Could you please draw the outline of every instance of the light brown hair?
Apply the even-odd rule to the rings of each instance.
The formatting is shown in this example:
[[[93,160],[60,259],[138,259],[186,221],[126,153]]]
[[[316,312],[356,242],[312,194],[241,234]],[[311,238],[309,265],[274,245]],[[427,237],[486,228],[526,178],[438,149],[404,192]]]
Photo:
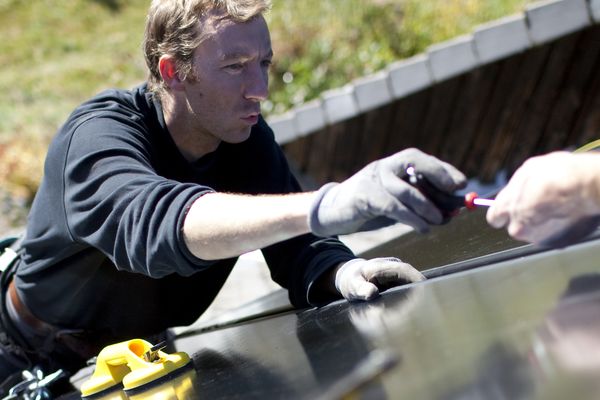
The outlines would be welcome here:
[[[189,78],[193,65],[193,52],[204,39],[202,28],[199,24],[200,19],[209,12],[216,10],[223,14],[223,18],[232,20],[236,22],[245,22],[269,10],[271,5],[271,0],[152,0],[147,17],[143,45],[144,54],[149,71],[148,84],[149,89],[160,96],[166,89],[159,70],[158,64],[161,57],[166,54],[174,56],[176,64],[177,72],[182,79]]]

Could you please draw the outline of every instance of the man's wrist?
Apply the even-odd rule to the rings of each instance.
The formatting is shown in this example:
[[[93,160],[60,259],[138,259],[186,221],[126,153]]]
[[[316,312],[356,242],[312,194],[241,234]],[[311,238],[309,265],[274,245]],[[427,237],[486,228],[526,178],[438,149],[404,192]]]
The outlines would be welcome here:
[[[340,268],[348,261],[345,261],[333,266],[316,278],[316,279],[310,287],[308,295],[309,303],[314,305],[319,304],[323,304],[342,298],[341,293],[336,289],[335,282],[335,278]]]
[[[331,182],[333,183],[328,183],[321,187],[318,191],[314,192],[314,197],[311,203],[310,207],[308,211],[307,218],[308,227],[312,233],[318,236],[324,237],[333,235],[327,231],[327,227],[322,225],[319,213],[321,207],[328,207],[323,201],[324,198],[331,188],[338,185],[338,183]]]
[[[336,277],[340,269],[349,261],[345,261],[340,263],[336,266],[332,268],[320,277],[320,281],[321,289],[326,292],[337,295],[341,293],[336,286]]]

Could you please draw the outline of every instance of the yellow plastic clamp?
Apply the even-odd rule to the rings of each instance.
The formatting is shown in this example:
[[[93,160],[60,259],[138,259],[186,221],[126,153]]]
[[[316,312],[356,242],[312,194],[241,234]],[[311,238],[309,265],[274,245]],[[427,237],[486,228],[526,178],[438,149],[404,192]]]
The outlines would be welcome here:
[[[160,350],[153,351],[153,346],[147,341],[140,339],[133,339],[105,347],[98,355],[95,370],[91,378],[82,384],[81,389],[82,397],[91,396],[111,388],[122,382],[124,390],[135,389],[168,375],[185,366],[190,362],[189,356],[183,352],[168,354]]]

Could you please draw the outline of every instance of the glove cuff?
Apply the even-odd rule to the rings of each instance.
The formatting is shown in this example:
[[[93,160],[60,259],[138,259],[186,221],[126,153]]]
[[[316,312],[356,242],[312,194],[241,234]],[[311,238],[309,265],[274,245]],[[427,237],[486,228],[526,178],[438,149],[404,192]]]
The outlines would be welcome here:
[[[344,263],[336,272],[334,280],[334,284],[337,291],[345,297],[347,297],[343,294],[347,291],[342,287],[342,282],[344,279],[346,270],[356,263],[365,262],[366,260],[362,258],[355,258]]]
[[[325,226],[323,226],[319,220],[319,210],[324,197],[331,189],[340,184],[333,182],[324,185],[317,191],[316,196],[314,200],[311,205],[308,215],[308,225],[312,233],[318,236],[325,237],[330,236],[333,234],[328,232]]]

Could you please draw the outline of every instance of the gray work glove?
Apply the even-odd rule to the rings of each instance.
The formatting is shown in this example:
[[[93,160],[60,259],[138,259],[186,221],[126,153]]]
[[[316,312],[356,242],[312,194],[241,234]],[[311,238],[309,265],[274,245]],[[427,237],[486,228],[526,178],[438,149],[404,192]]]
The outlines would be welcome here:
[[[421,281],[426,279],[421,273],[409,264],[403,262],[396,258],[391,257],[389,258],[378,258],[367,260],[359,258],[351,260],[342,265],[337,271],[335,277],[335,287],[341,293],[343,297],[349,301],[362,300],[369,300],[377,296],[380,292],[389,288],[403,284]]]
[[[309,226],[314,235],[327,236],[377,229],[399,222],[409,225],[421,232],[426,232],[429,224],[441,224],[443,220],[442,213],[423,193],[402,179],[406,174],[406,169],[411,165],[437,188],[450,193],[465,186],[466,178],[462,173],[449,164],[415,149],[406,149],[391,156],[371,163],[342,183],[329,183],[320,188],[310,210],[309,217]]]

